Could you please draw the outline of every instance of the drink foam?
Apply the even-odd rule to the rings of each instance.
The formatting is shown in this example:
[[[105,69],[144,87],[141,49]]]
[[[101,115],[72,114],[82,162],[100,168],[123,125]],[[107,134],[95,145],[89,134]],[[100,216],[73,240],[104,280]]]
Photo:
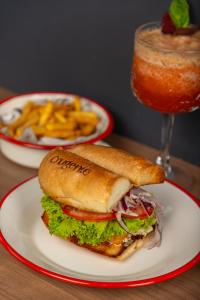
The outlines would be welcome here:
[[[191,66],[193,65],[200,66],[200,30],[195,33],[191,35],[179,35],[163,34],[160,28],[153,28],[151,29],[144,30],[137,32],[136,36],[135,45],[135,52],[137,56],[138,56],[147,62],[165,67],[183,68],[189,65]]]

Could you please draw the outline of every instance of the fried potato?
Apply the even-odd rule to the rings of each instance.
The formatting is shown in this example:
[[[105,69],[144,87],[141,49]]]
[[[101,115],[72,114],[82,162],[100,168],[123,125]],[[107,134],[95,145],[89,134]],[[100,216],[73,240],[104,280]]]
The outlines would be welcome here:
[[[56,103],[55,106],[55,111],[59,111],[66,112],[74,109],[72,104],[71,103],[67,104],[60,104]]]
[[[6,126],[8,131],[9,135],[17,139],[21,137],[23,133],[26,128],[32,128],[35,135],[39,138],[45,136],[72,140],[80,136],[86,136],[91,134],[96,131],[96,127],[99,121],[98,115],[94,112],[90,111],[83,111],[81,107],[81,100],[79,96],[75,96],[72,102],[67,104],[57,103],[53,101],[49,100],[48,102],[42,104],[29,101],[24,107],[21,114],[19,118],[9,125],[8,126],[0,123],[0,129]]]
[[[84,126],[83,126],[81,130],[81,134],[84,136],[87,136],[91,134],[95,131],[96,127],[94,125],[88,124]]]
[[[78,123],[82,126],[89,124],[90,124],[96,127],[99,121],[97,120],[99,119],[91,118],[80,118],[79,120],[78,118]]]
[[[75,96],[74,99],[73,106],[74,104],[75,111],[81,111],[81,106],[80,97],[79,96]]]
[[[56,120],[61,123],[66,123],[66,118],[63,113],[63,111],[60,111],[60,110],[56,112],[55,113],[54,115]]]
[[[74,136],[74,131],[70,130],[71,131],[61,130],[49,130],[45,129],[44,134],[44,136],[58,138],[69,138],[70,136]]]
[[[74,121],[70,122],[64,123],[50,123],[46,125],[46,129],[49,130],[72,130],[76,128],[76,122]]]
[[[51,118],[49,119],[47,124],[45,125],[55,123],[56,121],[55,115],[51,116],[53,117],[49,117]]]
[[[21,137],[23,133],[24,129],[24,128],[25,127],[21,126],[17,128],[15,134],[14,138],[15,137],[17,139]]]
[[[33,111],[30,115],[29,119],[21,126],[19,126],[16,130],[15,136],[13,137],[18,138],[20,138],[22,135],[26,127],[27,128],[33,126],[31,125],[36,125],[39,119],[39,116],[36,111]]]
[[[97,116],[96,113],[92,112],[88,112],[82,111],[80,112],[74,111],[68,113],[68,116],[75,118],[75,119],[78,123],[82,125],[83,124],[90,124],[95,126],[98,124],[98,120],[99,121]]]
[[[54,108],[54,103],[49,101],[45,106],[44,105],[43,112],[41,114],[39,122],[39,125],[42,126],[46,124],[52,113]]]
[[[32,126],[32,129],[36,136],[44,136],[45,132],[45,127],[41,126]]]
[[[16,129],[22,125],[26,122],[29,116],[29,114],[34,105],[33,104],[32,102],[28,102],[25,106],[20,117],[10,125],[8,127],[8,131],[11,136],[14,136],[15,134]]]
[[[95,118],[96,120],[97,116],[95,112],[83,111],[72,111],[67,114],[72,117],[83,118]]]

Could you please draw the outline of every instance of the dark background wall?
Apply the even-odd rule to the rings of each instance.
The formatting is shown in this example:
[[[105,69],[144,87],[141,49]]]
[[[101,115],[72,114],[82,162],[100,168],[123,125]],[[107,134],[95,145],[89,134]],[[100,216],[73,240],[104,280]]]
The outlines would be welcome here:
[[[108,108],[113,113],[116,125],[115,132],[131,137],[138,141],[159,148],[161,121],[160,114],[142,106],[134,99],[130,87],[130,72],[132,57],[134,31],[140,24],[150,21],[159,20],[168,7],[171,1],[149,0],[58,0],[14,1],[0,0],[0,84],[19,92],[27,92],[37,90],[53,90],[73,92],[96,99]],[[188,114],[177,116],[174,133],[171,152],[175,155],[200,165],[200,110]],[[190,0],[192,7],[192,14],[193,20],[200,24],[200,0]]]

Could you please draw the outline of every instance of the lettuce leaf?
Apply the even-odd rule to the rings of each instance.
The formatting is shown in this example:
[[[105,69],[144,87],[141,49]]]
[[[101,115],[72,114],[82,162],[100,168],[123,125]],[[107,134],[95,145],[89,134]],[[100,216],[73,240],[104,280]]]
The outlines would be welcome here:
[[[93,222],[89,221],[81,221],[71,217],[63,213],[62,209],[59,204],[46,195],[44,195],[41,200],[42,208],[47,212],[49,220],[48,228],[50,233],[66,239],[74,236],[78,238],[79,244],[84,244],[97,245],[105,241],[110,239],[116,235],[122,235],[126,234],[126,233],[116,220],[108,221]],[[156,222],[155,216],[151,216],[144,219],[135,218],[137,219],[129,219],[125,218],[125,222],[130,231],[136,233],[142,230],[148,230],[150,226],[154,225]]]

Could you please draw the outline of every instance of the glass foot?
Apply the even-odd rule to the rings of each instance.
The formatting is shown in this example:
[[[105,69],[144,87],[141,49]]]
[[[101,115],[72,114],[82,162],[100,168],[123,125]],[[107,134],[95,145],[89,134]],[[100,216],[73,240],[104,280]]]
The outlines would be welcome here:
[[[156,159],[156,164],[163,167],[164,169],[166,178],[171,180],[183,187],[190,191],[192,191],[192,189],[194,181],[190,173],[186,173],[186,171],[180,167],[171,165],[168,156],[167,159],[164,159],[160,156],[159,155]]]
[[[159,155],[156,159],[156,164],[163,167],[163,170],[164,168],[166,178],[170,179],[174,179],[174,173],[170,164],[170,157],[167,157],[163,158],[163,157]]]

